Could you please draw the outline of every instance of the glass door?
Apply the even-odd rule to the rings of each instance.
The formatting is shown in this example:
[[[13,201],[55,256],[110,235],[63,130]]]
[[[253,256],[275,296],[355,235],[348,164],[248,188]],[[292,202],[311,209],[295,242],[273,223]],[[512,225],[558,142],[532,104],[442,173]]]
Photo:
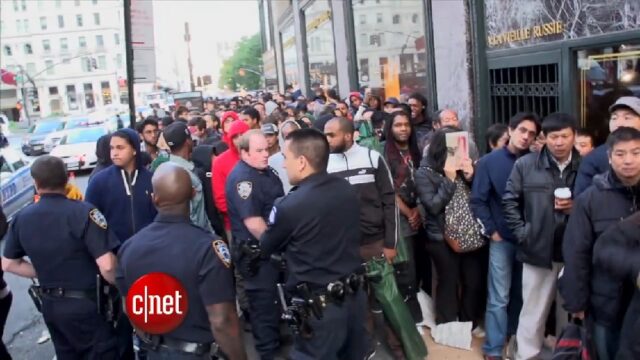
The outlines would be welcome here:
[[[622,96],[640,96],[640,42],[625,44],[620,44],[596,48],[584,49],[576,51],[577,66],[578,70],[577,90],[579,95],[578,110],[580,125],[594,135],[595,145],[603,144],[608,136],[609,106]]]

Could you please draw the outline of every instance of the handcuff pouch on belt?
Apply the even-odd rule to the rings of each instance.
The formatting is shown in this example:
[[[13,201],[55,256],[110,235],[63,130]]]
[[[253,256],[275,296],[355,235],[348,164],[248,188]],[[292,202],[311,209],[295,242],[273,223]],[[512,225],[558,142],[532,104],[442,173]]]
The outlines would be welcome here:
[[[298,334],[305,338],[309,338],[313,336],[313,330],[309,323],[310,317],[313,316],[320,321],[323,317],[323,312],[325,307],[330,303],[340,305],[346,297],[357,293],[359,289],[363,287],[364,283],[363,276],[358,274],[350,274],[339,280],[331,282],[324,288],[320,288],[316,291],[312,291],[307,283],[301,283],[296,286],[295,292],[296,296],[291,297],[290,305],[287,305],[282,284],[277,284],[280,301],[282,305],[283,311],[282,319],[285,320],[295,334]]]
[[[32,300],[37,310],[41,313],[42,313],[42,289],[38,282],[36,282],[33,278],[32,280],[32,285],[29,286],[28,293]]]
[[[258,272],[261,264],[260,263],[263,258],[262,253],[260,249],[258,240],[254,239],[250,239],[245,241],[239,241],[235,238],[232,244],[232,253],[233,261],[237,264],[237,268],[241,275],[246,278],[254,277]]]
[[[96,300],[98,313],[109,323],[115,328],[117,325],[119,319],[121,306],[120,305],[121,300],[118,292],[116,288],[104,280],[101,275],[97,274],[96,277]]]

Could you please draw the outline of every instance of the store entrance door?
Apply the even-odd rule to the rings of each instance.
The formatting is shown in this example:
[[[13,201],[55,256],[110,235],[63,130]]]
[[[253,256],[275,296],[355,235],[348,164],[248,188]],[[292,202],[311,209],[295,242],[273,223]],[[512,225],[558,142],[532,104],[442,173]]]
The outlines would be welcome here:
[[[615,45],[576,50],[577,82],[577,93],[579,97],[577,112],[581,127],[585,128],[595,137],[595,146],[604,143],[609,132],[609,107],[621,96],[633,96],[640,97],[640,42],[634,41]]]
[[[490,108],[492,123],[503,123],[508,124],[510,118],[518,112],[533,112],[542,118],[560,109],[560,101],[559,97],[561,88],[560,63],[560,51],[553,51],[543,53],[527,54],[493,59],[489,59]]]

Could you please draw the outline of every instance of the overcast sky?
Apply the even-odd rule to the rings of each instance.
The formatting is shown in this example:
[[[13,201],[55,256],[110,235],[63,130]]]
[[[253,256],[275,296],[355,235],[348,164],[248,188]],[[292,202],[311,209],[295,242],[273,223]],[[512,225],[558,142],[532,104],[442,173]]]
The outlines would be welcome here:
[[[191,52],[195,76],[202,74],[211,74],[218,75],[222,61],[216,57],[217,50],[216,43],[225,41],[230,42],[236,42],[244,36],[250,36],[260,31],[258,0],[190,0],[186,1],[166,0],[154,0],[155,43],[157,47],[158,61],[173,61],[173,54],[178,51],[187,57],[184,41],[184,23],[189,22],[191,37]]]

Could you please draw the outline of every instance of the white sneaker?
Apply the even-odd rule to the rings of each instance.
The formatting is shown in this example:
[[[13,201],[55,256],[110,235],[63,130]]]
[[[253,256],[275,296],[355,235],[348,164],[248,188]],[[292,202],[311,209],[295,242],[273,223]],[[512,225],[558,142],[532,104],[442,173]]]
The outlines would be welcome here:
[[[472,335],[477,338],[484,338],[486,335],[486,333],[482,326],[478,325],[477,327],[472,330]]]

